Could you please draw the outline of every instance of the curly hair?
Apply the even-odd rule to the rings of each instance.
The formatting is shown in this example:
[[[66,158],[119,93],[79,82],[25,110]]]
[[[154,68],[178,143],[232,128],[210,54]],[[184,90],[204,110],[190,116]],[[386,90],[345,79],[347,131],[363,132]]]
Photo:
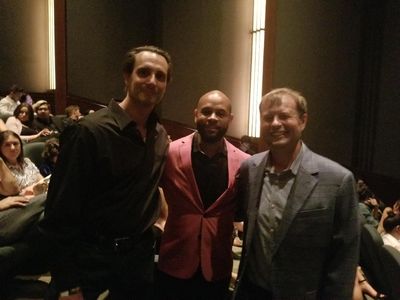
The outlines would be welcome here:
[[[59,152],[59,140],[56,138],[51,138],[46,141],[44,147],[42,154],[43,159],[47,161],[51,161],[54,157],[58,156]]]

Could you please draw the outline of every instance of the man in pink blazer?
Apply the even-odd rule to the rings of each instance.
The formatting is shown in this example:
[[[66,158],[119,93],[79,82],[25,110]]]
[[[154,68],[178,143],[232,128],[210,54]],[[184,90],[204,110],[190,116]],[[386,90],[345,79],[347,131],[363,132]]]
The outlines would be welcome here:
[[[194,118],[197,128],[196,132],[171,143],[164,174],[161,182],[168,205],[169,213],[161,243],[159,257],[159,290],[161,299],[223,299],[227,297],[232,267],[232,239],[233,225],[236,206],[234,199],[235,193],[235,177],[241,162],[249,156],[232,145],[224,137],[233,116],[231,112],[231,103],[228,97],[220,91],[211,91],[201,97],[194,112]]]

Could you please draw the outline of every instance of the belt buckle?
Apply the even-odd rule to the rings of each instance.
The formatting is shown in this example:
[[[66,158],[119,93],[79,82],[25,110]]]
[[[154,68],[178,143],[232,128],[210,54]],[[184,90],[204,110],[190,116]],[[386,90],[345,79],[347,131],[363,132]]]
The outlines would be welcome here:
[[[114,251],[116,252],[120,252],[124,251],[127,247],[128,246],[126,242],[130,241],[130,238],[128,237],[122,237],[120,238],[115,238],[114,241]]]

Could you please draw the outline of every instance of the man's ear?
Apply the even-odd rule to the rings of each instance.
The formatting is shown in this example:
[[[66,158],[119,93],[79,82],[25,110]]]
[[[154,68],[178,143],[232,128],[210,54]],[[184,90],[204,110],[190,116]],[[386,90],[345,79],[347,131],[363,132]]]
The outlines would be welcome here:
[[[126,73],[124,73],[123,76],[124,81],[125,85],[126,88],[129,84],[129,80],[131,75]]]
[[[308,115],[309,114],[305,113],[300,117],[301,122],[302,120],[302,124],[301,126],[303,131],[305,129],[308,119]]]
[[[195,124],[197,121],[197,111],[198,113],[197,107],[195,110],[194,108],[193,115]]]

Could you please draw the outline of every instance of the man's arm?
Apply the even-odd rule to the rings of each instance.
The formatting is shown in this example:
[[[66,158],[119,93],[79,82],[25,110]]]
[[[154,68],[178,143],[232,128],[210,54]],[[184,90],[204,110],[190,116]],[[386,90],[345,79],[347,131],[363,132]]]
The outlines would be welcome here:
[[[154,224],[154,226],[158,228],[162,232],[164,232],[164,229],[168,215],[168,205],[162,188],[160,186],[159,189],[159,199],[161,203],[160,212],[159,217]]]
[[[360,234],[358,208],[358,200],[355,188],[355,182],[351,173],[347,173],[344,177],[338,191],[336,198],[334,229],[332,240],[332,246],[326,262],[325,280],[320,297],[322,299],[351,299],[354,286],[354,280],[359,258],[359,236]]]
[[[76,251],[78,251],[76,243],[82,234],[81,230],[82,216],[81,212],[83,204],[89,195],[90,181],[93,176],[92,171],[96,173],[96,168],[93,164],[94,151],[96,151],[92,138],[87,129],[81,126],[68,127],[61,137],[60,144],[61,148],[56,167],[51,179],[46,204],[44,218],[40,225],[40,229],[48,239],[53,251],[53,261],[51,271],[56,284],[60,291],[66,290],[79,286],[79,278],[75,263],[75,257]]]
[[[6,98],[4,98],[0,100],[0,115],[6,116],[10,116],[13,114],[10,111],[10,105],[7,101]]]

